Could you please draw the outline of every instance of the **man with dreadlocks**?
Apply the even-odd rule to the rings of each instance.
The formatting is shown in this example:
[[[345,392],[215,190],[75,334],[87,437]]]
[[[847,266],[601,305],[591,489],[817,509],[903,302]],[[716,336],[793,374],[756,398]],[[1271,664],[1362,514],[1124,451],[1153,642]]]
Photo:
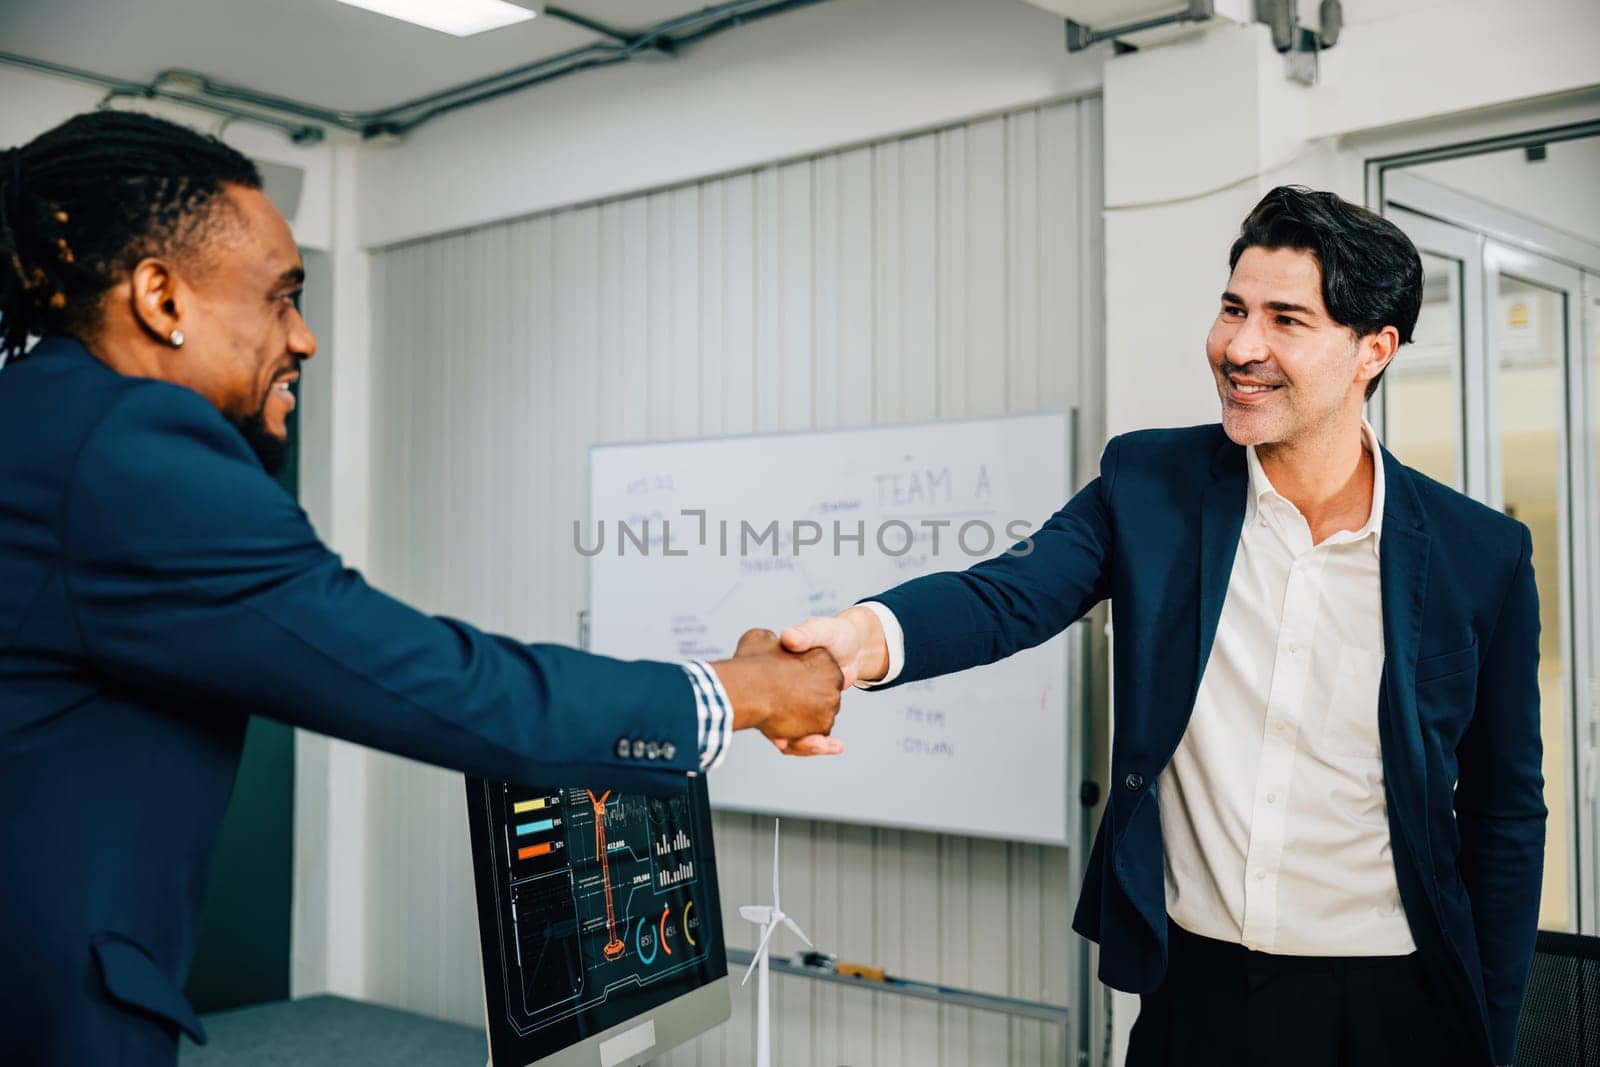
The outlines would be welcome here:
[[[79,116],[0,157],[0,536],[0,947],[0,1064],[172,1065],[180,1030],[203,1041],[202,1026],[180,992],[191,960],[213,843],[235,775],[248,717],[254,713],[495,780],[594,782],[625,790],[674,790],[722,756],[730,729],[757,728],[788,753],[829,754],[842,677],[826,652],[787,654],[769,631],[749,631],[733,659],[712,663],[619,662],[551,645],[525,645],[414,611],[370,588],[325,547],[268,471],[282,461],[295,380],[317,344],[295,303],[304,275],[293,238],[248,160],[219,141],[144,115],[104,112]]]

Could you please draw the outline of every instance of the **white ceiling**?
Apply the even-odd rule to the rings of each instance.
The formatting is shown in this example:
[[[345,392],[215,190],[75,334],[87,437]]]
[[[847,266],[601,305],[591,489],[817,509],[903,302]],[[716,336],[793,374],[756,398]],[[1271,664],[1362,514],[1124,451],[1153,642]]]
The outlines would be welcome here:
[[[187,68],[228,82],[330,108],[366,111],[381,108],[607,38],[546,15],[509,27],[462,39],[434,32],[330,0],[0,0],[0,50],[143,83],[165,68]],[[570,0],[560,6],[615,27],[637,29],[704,8],[708,0]]]

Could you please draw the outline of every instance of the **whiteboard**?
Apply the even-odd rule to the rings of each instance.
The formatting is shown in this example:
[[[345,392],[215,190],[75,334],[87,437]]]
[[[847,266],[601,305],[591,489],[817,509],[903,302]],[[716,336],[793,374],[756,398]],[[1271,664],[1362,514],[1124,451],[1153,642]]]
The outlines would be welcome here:
[[[1059,509],[1069,494],[1070,418],[1064,412],[886,427],[593,447],[590,454],[590,517],[574,539],[590,566],[590,649],[624,658],[717,660],[731,656],[740,633],[756,625],[778,631],[811,615],[829,614],[921,574],[960,569],[1007,549]],[[845,754],[823,758],[785,758],[753,730],[738,734],[724,764],[707,777],[714,807],[1054,844],[1068,843],[1069,709],[1077,706],[1064,635],[991,666],[875,692],[848,691],[835,730]]]

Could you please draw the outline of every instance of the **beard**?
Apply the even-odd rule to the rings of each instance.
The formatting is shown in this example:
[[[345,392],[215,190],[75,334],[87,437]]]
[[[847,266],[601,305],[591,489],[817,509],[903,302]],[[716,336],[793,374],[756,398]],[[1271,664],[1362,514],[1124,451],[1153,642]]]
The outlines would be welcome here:
[[[268,474],[275,477],[281,472],[287,458],[289,447],[287,434],[280,436],[271,432],[265,423],[265,400],[255,413],[240,419],[231,420],[257,457]]]

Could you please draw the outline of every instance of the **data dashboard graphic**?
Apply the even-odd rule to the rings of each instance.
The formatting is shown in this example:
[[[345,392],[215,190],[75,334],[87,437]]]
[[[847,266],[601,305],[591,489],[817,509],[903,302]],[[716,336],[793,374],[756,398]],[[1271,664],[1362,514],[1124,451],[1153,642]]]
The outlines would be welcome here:
[[[531,1062],[727,975],[704,780],[693,781],[687,794],[664,799],[597,788],[526,787],[467,779],[490,1029],[517,1049],[518,1062]]]

